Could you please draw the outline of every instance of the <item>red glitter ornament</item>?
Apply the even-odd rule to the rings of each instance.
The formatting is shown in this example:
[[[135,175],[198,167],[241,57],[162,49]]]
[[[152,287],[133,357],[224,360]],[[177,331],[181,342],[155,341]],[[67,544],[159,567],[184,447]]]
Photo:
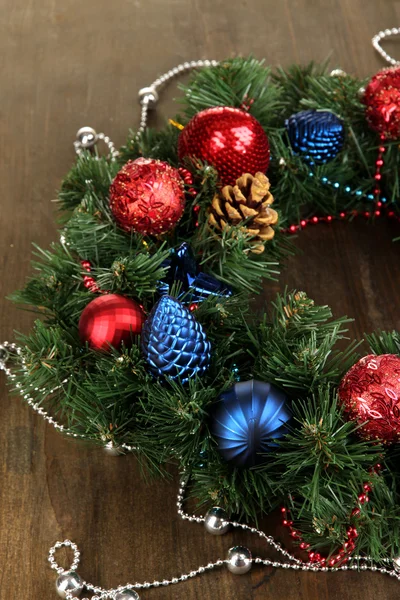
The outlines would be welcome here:
[[[141,307],[134,301],[128,298],[115,294],[110,294],[95,298],[86,306],[81,315],[79,322],[79,333],[82,343],[88,343],[91,348],[99,350],[110,350],[110,346],[117,348],[124,342],[125,346],[130,347],[132,340],[132,335],[140,334],[145,320],[145,315]]]
[[[362,425],[356,432],[365,439],[379,439],[388,444],[400,441],[400,357],[389,354],[376,356],[371,354],[363,358],[354,365],[344,377],[339,387],[339,398],[343,405],[348,418]]]
[[[249,113],[237,108],[229,107],[214,107],[202,111],[195,115],[180,134],[178,142],[178,155],[181,162],[187,157],[194,157],[210,164],[217,169],[222,185],[235,185],[236,180],[245,173],[255,174],[257,172],[265,172],[269,166],[270,152],[268,138],[259,122]]]
[[[371,128],[378,132],[386,138],[395,139],[400,139],[400,67],[385,68],[374,75],[367,86],[363,97],[363,101],[366,106],[366,118]]]
[[[128,161],[117,174],[110,188],[110,207],[116,221],[121,228],[129,232],[135,231],[145,235],[155,235],[163,233],[173,228],[181,218],[185,207],[184,183],[177,169],[171,167],[168,163],[151,159],[140,158],[134,161]]]

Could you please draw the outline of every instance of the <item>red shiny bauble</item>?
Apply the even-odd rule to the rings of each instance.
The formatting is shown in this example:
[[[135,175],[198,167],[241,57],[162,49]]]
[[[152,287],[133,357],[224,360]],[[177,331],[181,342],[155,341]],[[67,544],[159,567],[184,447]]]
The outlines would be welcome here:
[[[86,306],[81,315],[79,322],[79,333],[82,343],[87,343],[91,348],[99,350],[110,350],[110,346],[117,348],[124,342],[125,346],[129,347],[132,343],[132,336],[141,333],[142,327],[145,320],[145,315],[139,304],[131,299],[115,294],[110,294],[95,298]]]
[[[366,105],[366,117],[371,128],[378,132],[384,137],[392,139],[400,139],[400,67],[382,69],[370,81],[366,88],[363,98],[363,100]]]
[[[353,366],[344,377],[339,387],[339,398],[349,419],[357,422],[361,427],[356,431],[365,439],[379,439],[388,444],[400,441],[400,357],[389,354],[383,355],[369,355],[364,357]]]
[[[151,159],[140,158],[134,161],[128,161],[117,174],[110,188],[110,205],[114,218],[121,228],[129,232],[133,231],[146,235],[156,235],[167,231],[174,227],[180,219],[183,213],[185,204],[184,183],[177,169],[171,167],[168,163]]]
[[[202,111],[195,115],[180,134],[178,142],[178,155],[181,162],[187,157],[193,157],[210,164],[216,168],[223,185],[234,185],[237,179],[245,173],[265,172],[269,166],[270,152],[268,138],[259,122],[249,113],[237,108],[229,107],[214,107]]]

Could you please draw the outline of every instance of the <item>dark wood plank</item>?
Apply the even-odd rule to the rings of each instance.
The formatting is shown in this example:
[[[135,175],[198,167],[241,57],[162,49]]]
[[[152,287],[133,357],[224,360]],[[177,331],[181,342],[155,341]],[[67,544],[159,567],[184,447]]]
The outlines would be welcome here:
[[[242,0],[235,2],[208,0],[147,0],[82,2],[46,0],[34,4],[19,0],[3,0],[2,8],[0,116],[1,162],[0,262],[2,274],[2,297],[23,284],[30,271],[31,240],[44,246],[57,237],[51,198],[74,157],[71,144],[77,128],[87,123],[109,134],[117,144],[123,142],[127,129],[138,122],[137,90],[180,61],[202,57],[222,58],[238,53],[265,57],[273,64],[325,59],[332,51],[332,64],[366,76],[383,65],[370,46],[370,37],[379,29],[398,25],[400,6],[395,0],[338,0],[333,4],[318,0]],[[175,514],[176,482],[142,481],[134,457],[114,459],[100,451],[63,439],[29,412],[18,399],[8,396],[2,381],[0,444],[0,598],[52,598],[53,577],[44,560],[53,541],[69,537],[79,543],[83,553],[82,575],[107,587],[125,581],[170,577],[224,555],[233,541],[243,543],[265,556],[267,549],[238,531],[218,540],[206,535],[201,527],[178,521]],[[351,225],[309,228],[297,241],[303,253],[290,260],[279,284],[306,290],[317,302],[330,303],[336,315],[346,314],[356,318],[351,334],[361,337],[365,330],[399,327],[398,299],[400,290],[398,249],[389,241],[398,233],[394,225],[367,226],[360,222]],[[251,575],[236,579],[223,570],[173,588],[162,588],[143,593],[143,599],[240,599],[295,598],[324,600],[398,598],[398,583],[388,578],[366,574],[319,575],[255,568]],[[14,329],[28,331],[33,317],[0,300],[0,339],[12,339]],[[160,123],[176,111],[171,101],[177,90],[171,88],[166,92],[154,123]],[[278,285],[265,284],[266,298],[277,292]],[[264,523],[271,532],[277,531],[274,517]]]

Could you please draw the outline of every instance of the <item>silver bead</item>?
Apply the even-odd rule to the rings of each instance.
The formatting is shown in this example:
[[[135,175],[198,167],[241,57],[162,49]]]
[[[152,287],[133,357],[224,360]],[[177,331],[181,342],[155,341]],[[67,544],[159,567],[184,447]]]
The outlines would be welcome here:
[[[397,556],[393,558],[393,565],[394,569],[398,572],[400,572],[400,556]]]
[[[330,76],[333,77],[344,77],[348,74],[345,71],[339,68],[337,69],[335,69],[330,72]]]
[[[227,561],[227,566],[230,572],[239,575],[247,573],[251,569],[252,563],[252,555],[249,549],[243,546],[236,546],[231,548],[228,552]]]
[[[80,147],[87,149],[91,148],[98,142],[98,137],[96,131],[90,127],[86,126],[79,129],[76,135],[76,138],[79,143]]]
[[[139,600],[139,596],[137,592],[133,590],[126,589],[116,593],[115,598],[115,600]]]
[[[212,507],[207,513],[205,517],[204,524],[207,531],[208,532],[214,535],[223,535],[228,531],[230,526],[226,512],[220,507]]]
[[[80,577],[77,573],[73,571],[61,573],[57,579],[56,584],[56,588],[58,595],[62,598],[66,598],[67,591],[72,597],[78,597],[81,593],[83,589],[82,581]]]
[[[358,96],[360,100],[362,100],[364,96],[366,90],[365,87],[360,87],[358,91]]]
[[[104,449],[104,450],[108,455],[113,456],[120,456],[124,454],[124,452],[122,448],[111,441],[105,444]]]

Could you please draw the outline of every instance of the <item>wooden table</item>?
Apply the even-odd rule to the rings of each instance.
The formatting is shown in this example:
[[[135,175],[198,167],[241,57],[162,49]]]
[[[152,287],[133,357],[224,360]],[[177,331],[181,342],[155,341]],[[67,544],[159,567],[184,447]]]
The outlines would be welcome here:
[[[239,53],[265,57],[272,65],[323,59],[332,53],[332,65],[364,76],[384,66],[369,44],[376,31],[400,24],[400,2],[395,0],[230,0],[90,0],[86,2],[74,0],[2,0],[0,119],[1,245],[2,297],[22,285],[30,272],[31,241],[44,246],[57,237],[51,201],[73,159],[72,141],[77,128],[87,124],[110,135],[117,145],[123,142],[128,128],[138,123],[137,90],[177,63],[203,57],[220,59]],[[224,555],[234,540],[266,554],[267,549],[244,534],[236,533],[218,539],[205,534],[202,527],[178,521],[175,511],[176,482],[142,481],[135,457],[113,458],[100,451],[62,438],[27,409],[20,400],[8,395],[1,376],[0,473],[0,599],[54,599],[54,575],[46,564],[47,549],[58,539],[73,538],[83,550],[82,576],[107,587],[128,581],[170,577]],[[347,226],[339,224],[309,228],[297,240],[302,253],[290,260],[280,284],[306,290],[317,302],[330,303],[336,316],[346,314],[357,319],[351,329],[355,336],[379,328],[391,329],[400,327],[400,274],[399,247],[390,242],[400,231],[396,225],[383,222],[374,227],[358,222]],[[400,584],[385,576],[361,573],[317,574],[255,568],[249,576],[235,577],[221,570],[173,588],[161,588],[142,593],[143,599],[200,599],[226,600],[295,599],[398,599]],[[0,339],[12,339],[14,328],[27,333],[34,317],[0,300]],[[176,89],[167,89],[158,112],[159,123],[176,111],[171,101]],[[267,297],[278,291],[278,285],[265,284]],[[275,531],[274,519],[265,525]]]

